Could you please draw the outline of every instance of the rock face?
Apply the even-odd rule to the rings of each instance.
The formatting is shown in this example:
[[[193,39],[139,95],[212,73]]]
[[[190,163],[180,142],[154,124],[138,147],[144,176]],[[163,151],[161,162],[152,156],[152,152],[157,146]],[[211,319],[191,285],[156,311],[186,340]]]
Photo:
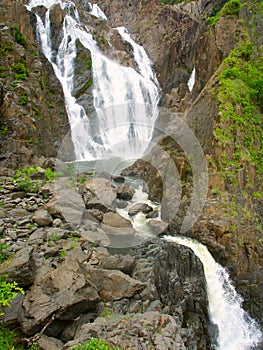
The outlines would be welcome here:
[[[6,132],[1,133],[1,164],[16,167],[24,165],[35,161],[42,156],[55,156],[63,137],[69,130],[69,126],[66,114],[62,89],[52,70],[50,63],[43,57],[35,37],[35,19],[27,12],[23,2],[17,3],[7,0],[3,0],[1,4],[0,19],[1,24],[0,35],[1,46],[0,65],[1,69],[0,84],[1,88],[0,109],[1,121],[0,128]]]

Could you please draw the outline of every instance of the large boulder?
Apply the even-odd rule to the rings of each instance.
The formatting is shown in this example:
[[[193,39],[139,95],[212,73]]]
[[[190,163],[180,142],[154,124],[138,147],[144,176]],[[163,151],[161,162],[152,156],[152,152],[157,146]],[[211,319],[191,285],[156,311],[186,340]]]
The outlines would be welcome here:
[[[18,251],[14,257],[11,257],[5,262],[0,265],[0,275],[8,275],[8,280],[12,281],[16,281],[20,286],[24,287],[28,286],[32,284],[34,280],[36,269],[36,267],[33,255],[33,247],[27,246]]]
[[[133,216],[141,212],[145,214],[147,214],[154,210],[153,209],[152,207],[145,203],[136,203],[130,207],[128,212],[129,216]]]
[[[33,216],[32,218],[34,222],[38,224],[40,226],[47,226],[51,224],[52,222],[52,218],[48,211],[42,208],[38,210],[37,210]]]
[[[87,277],[85,272],[77,260],[68,258],[55,270],[45,274],[35,282],[31,289],[26,295],[19,314],[19,321],[23,332],[28,335],[36,333],[50,318],[54,314],[56,319],[63,320],[72,320],[82,312],[94,308],[96,304],[100,299],[96,288]]]
[[[103,215],[103,218],[102,223],[107,226],[115,227],[120,228],[132,227],[132,225],[130,221],[119,214],[118,213],[108,212]]]
[[[74,190],[65,188],[65,189],[57,191],[52,199],[46,204],[46,208],[50,215],[63,219],[66,222],[74,226],[80,225],[85,206],[83,200],[80,194]]]
[[[114,209],[114,202],[116,198],[116,190],[110,181],[104,178],[92,178],[94,179],[89,179],[81,186],[80,191],[84,200],[87,209],[97,209],[101,211],[106,212]]]
[[[131,186],[127,184],[121,184],[117,189],[117,197],[120,199],[127,200],[131,200],[135,192],[134,188]]]

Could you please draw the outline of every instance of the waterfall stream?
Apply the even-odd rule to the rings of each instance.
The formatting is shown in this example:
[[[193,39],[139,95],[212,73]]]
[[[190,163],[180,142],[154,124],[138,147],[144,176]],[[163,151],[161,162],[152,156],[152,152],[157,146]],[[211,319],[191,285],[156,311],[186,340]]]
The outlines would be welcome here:
[[[205,246],[198,242],[188,238],[179,236],[166,236],[165,239],[170,242],[172,242],[189,247],[201,261],[203,265],[206,280],[209,305],[209,310],[211,321],[218,326],[219,333],[217,350],[248,350],[253,348],[261,339],[261,334],[256,323],[242,308],[242,299],[236,292],[231,282],[229,275],[225,269],[215,261]]]
[[[116,28],[124,41],[128,42],[132,49],[136,70],[130,67],[122,66],[105,56],[98,46],[89,30],[81,21],[74,2],[59,0],[30,0],[27,9],[31,10],[38,6],[43,6],[47,9],[44,22],[36,13],[37,21],[37,33],[43,53],[52,65],[55,73],[63,88],[66,108],[71,128],[71,133],[75,151],[76,160],[89,160],[106,158],[110,156],[119,157],[123,159],[141,157],[151,139],[155,121],[158,115],[157,105],[159,100],[159,86],[151,67],[151,63],[143,48],[133,41],[125,28]],[[75,76],[76,43],[77,39],[90,52],[92,60],[93,92],[93,103],[96,113],[96,117],[87,115],[85,109],[78,103],[72,93]],[[53,4],[59,4],[66,13],[63,23],[63,36],[56,53],[52,47],[50,12]],[[104,21],[108,20],[105,15],[96,4],[89,5],[91,12],[87,12],[87,16],[95,16]]]

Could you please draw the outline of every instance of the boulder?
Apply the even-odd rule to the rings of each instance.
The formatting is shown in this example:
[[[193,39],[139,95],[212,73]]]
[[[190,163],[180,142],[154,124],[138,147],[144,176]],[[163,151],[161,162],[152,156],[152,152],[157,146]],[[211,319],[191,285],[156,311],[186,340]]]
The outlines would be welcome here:
[[[39,329],[45,325],[53,314],[57,320],[73,320],[81,313],[93,308],[100,299],[96,288],[87,277],[85,272],[77,260],[69,258],[64,261],[56,270],[48,272],[36,281],[30,290],[26,295],[21,308],[18,319],[22,330],[25,334],[30,335],[36,333]]]
[[[166,232],[168,228],[168,224],[165,222],[161,220],[157,220],[153,219],[155,220],[149,220],[148,224],[149,224],[151,232],[155,234],[159,234],[164,233]]]
[[[113,227],[122,228],[132,227],[132,225],[130,221],[119,214],[118,213],[108,212],[103,215],[103,219],[102,222],[104,225]]]
[[[120,199],[127,200],[131,200],[135,192],[134,188],[131,186],[127,184],[121,184],[117,189],[117,197]]]
[[[50,215],[57,217],[65,221],[74,227],[80,224],[85,207],[83,200],[79,193],[72,189],[64,189],[56,192],[53,198],[46,204],[46,208]]]
[[[100,317],[96,319],[94,323],[80,324],[75,334],[74,340],[66,343],[64,348],[68,349],[92,337],[105,339],[110,343],[125,349],[145,349],[172,350],[176,349],[185,350],[184,342],[179,332],[179,328],[175,320],[172,316],[154,311],[150,311],[139,314],[128,314],[124,315],[112,314],[111,317]]]
[[[63,345],[62,341],[59,340],[55,338],[49,337],[43,334],[42,334],[38,340],[37,341],[38,344],[41,350],[61,350],[63,349]]]
[[[104,301],[108,301],[119,300],[125,298],[129,298],[142,291],[146,287],[145,283],[141,283],[141,282],[127,275],[120,271],[116,270],[108,270],[104,269],[96,268],[90,266],[85,268],[87,275],[87,277],[92,284],[96,286],[101,299]]]
[[[104,178],[94,178],[92,179],[88,179],[83,185],[80,190],[80,192],[82,195],[87,209],[98,209],[104,212],[114,209],[113,203],[116,198],[116,191],[114,187],[110,181]]]
[[[80,229],[79,234],[80,232],[80,241],[83,242],[92,242],[90,243],[98,244],[103,246],[107,246],[110,244],[110,240],[106,234],[106,233],[101,230],[94,231],[90,230],[88,230]]]
[[[42,208],[38,210],[37,210],[33,216],[32,218],[34,222],[38,224],[40,226],[47,226],[51,224],[52,222],[52,218],[48,211]]]
[[[128,212],[129,216],[133,216],[141,212],[145,214],[147,214],[153,211],[153,208],[147,204],[145,203],[136,203],[130,207]]]
[[[27,287],[33,283],[36,270],[36,268],[33,256],[33,247],[26,246],[18,251],[14,257],[11,257],[6,261],[0,265],[0,275],[8,275],[7,281],[15,281],[22,287]]]

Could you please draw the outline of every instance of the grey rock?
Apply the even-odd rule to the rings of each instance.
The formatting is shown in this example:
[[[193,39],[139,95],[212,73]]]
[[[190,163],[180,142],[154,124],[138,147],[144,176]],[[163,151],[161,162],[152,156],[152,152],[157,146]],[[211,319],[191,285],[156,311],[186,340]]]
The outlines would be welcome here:
[[[34,222],[38,224],[40,226],[47,226],[51,224],[52,222],[52,218],[48,211],[42,208],[38,210],[37,210],[33,216],[32,218]]]
[[[0,275],[8,275],[8,280],[15,281],[21,286],[25,287],[32,284],[34,280],[35,272],[35,265],[34,260],[32,255],[33,251],[33,247],[28,246],[23,248],[16,253],[15,257],[11,257],[8,261],[3,263],[2,267],[0,270]]]
[[[92,337],[98,337],[107,340],[115,345],[120,346],[124,349],[142,349],[146,350],[151,348],[161,350],[172,350],[176,349],[181,350],[186,350],[186,348],[179,332],[179,328],[172,316],[155,312],[145,312],[142,314],[126,314],[125,317],[122,315],[113,315],[109,318],[100,317],[96,319],[94,323],[87,323],[83,325],[80,325],[75,334],[74,340],[65,344],[65,349],[69,349],[71,347]]]
[[[73,320],[81,313],[93,308],[100,299],[96,288],[92,282],[86,277],[86,273],[76,260],[67,259],[55,270],[44,275],[36,281],[24,299],[23,306],[19,315],[19,322],[24,333],[30,335],[38,331],[46,322],[52,314],[56,314],[56,319],[65,320]]]
[[[61,350],[63,349],[63,345],[62,341],[59,340],[55,338],[49,337],[43,334],[42,334],[38,340],[37,341],[38,344],[41,350]]]
[[[81,197],[75,190],[71,189],[64,189],[56,192],[55,196],[46,204],[46,207],[51,216],[57,217],[65,221],[74,227],[80,224],[85,207],[84,203]]]
[[[147,204],[145,203],[137,203],[133,205],[129,208],[128,214],[131,216],[133,216],[141,212],[145,214],[147,214],[153,211],[153,208]]]
[[[103,219],[102,221],[104,225],[114,227],[121,228],[132,227],[132,225],[130,221],[119,214],[118,213],[108,212],[103,215]]]
[[[152,233],[157,234],[165,233],[166,232],[168,228],[168,224],[165,222],[161,220],[156,220],[152,219],[154,220],[149,220],[148,225],[149,223],[150,228]]]

